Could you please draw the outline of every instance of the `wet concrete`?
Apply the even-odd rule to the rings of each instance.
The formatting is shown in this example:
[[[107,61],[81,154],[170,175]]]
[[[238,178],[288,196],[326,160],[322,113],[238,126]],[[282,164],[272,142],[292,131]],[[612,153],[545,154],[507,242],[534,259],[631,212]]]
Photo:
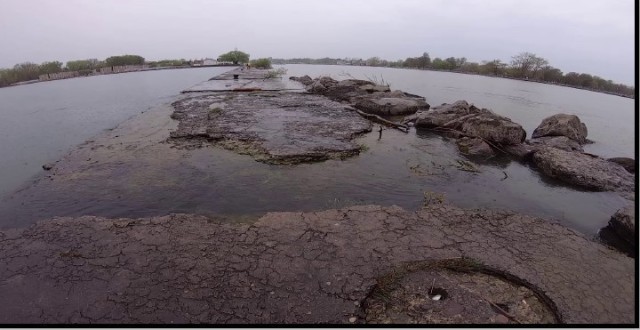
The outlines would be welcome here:
[[[499,157],[485,161],[466,158],[459,153],[453,141],[437,135],[412,130],[407,134],[394,130],[384,130],[380,139],[377,130],[355,139],[354,143],[365,148],[355,157],[292,166],[266,164],[206,142],[204,147],[191,150],[166,142],[170,132],[175,131],[178,123],[169,117],[175,109],[167,104],[141,114],[81,145],[55,163],[52,170],[46,171],[6,199],[0,200],[0,228],[26,226],[54,216],[73,216],[92,215],[108,217],[140,217],[166,215],[173,212],[224,215],[231,221],[253,221],[269,211],[310,211],[364,204],[399,205],[408,210],[416,210],[423,205],[426,193],[439,193],[446,201],[462,207],[506,209],[525,214],[548,218],[595,237],[598,230],[607,224],[612,214],[627,202],[612,192],[581,191],[540,175],[525,165]],[[470,162],[479,172],[464,171],[458,161]]]
[[[51,219],[25,229],[0,231],[0,323],[160,323],[171,324],[194,323],[292,323],[299,324],[328,323],[337,324],[366,323],[373,292],[391,272],[415,263],[464,262],[457,270],[470,275],[453,274],[424,269],[399,281],[417,294],[423,294],[427,284],[421,275],[436,277],[438,287],[449,292],[443,303],[457,302],[445,314],[421,309],[412,301],[399,302],[405,310],[412,308],[419,322],[437,316],[437,323],[505,322],[504,314],[490,308],[488,300],[500,306],[522,323],[550,321],[572,324],[634,324],[637,307],[634,303],[634,260],[593,242],[576,232],[546,220],[512,213],[483,210],[466,210],[438,204],[417,212],[408,212],[396,207],[362,206],[311,213],[270,213],[253,224],[230,224],[211,217],[180,215],[139,219],[109,219],[90,217]],[[481,270],[494,271],[488,279]],[[393,319],[396,323],[412,320]],[[528,307],[516,299],[525,299]]]
[[[195,85],[182,91],[182,93],[212,92],[251,91],[303,91],[304,89],[302,85],[277,76],[269,77],[271,70],[259,69],[254,69],[238,68],[213,77],[213,78]]]
[[[210,142],[242,154],[248,154],[260,161],[273,164],[294,164],[304,162],[323,161],[332,158],[342,159],[359,154],[361,147],[352,140],[359,135],[371,131],[372,124],[355,112],[348,109],[343,105],[320,96],[286,92],[255,92],[253,93],[214,93],[186,98],[173,103],[175,110],[171,117],[179,121],[178,129],[171,133],[170,142],[181,147],[198,147]]]

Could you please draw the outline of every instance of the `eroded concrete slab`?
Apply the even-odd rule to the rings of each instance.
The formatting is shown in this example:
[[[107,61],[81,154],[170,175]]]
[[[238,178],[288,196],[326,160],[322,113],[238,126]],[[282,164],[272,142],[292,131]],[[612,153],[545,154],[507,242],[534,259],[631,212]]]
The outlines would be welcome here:
[[[229,92],[233,91],[237,92],[256,91],[303,91],[305,87],[301,84],[287,79],[286,80],[279,76],[269,76],[272,70],[237,68],[214,77],[207,81],[202,82],[182,91],[182,93],[207,92]]]
[[[0,323],[361,323],[365,322],[364,302],[387,274],[405,264],[433,260],[469,260],[516,279],[548,301],[546,305],[565,323],[633,324],[636,309],[634,291],[634,260],[589,240],[580,234],[547,220],[510,213],[485,210],[466,210],[435,204],[431,208],[413,213],[394,207],[362,206],[311,213],[269,213],[252,225],[233,225],[202,216],[176,215],[155,218],[110,220],[96,217],[62,218],[45,221],[26,229],[0,231]],[[492,312],[484,305],[478,305],[484,314]]]
[[[357,155],[362,147],[353,141],[358,135],[371,131],[372,124],[353,111],[347,109],[344,105],[321,96],[287,92],[256,92],[254,93],[211,93],[183,99],[172,103],[175,110],[171,117],[179,121],[178,129],[171,133],[170,141],[179,146],[188,147],[198,147],[206,143],[213,143],[242,154],[249,154],[259,161],[275,164],[290,164],[319,161],[335,158],[344,158]]]

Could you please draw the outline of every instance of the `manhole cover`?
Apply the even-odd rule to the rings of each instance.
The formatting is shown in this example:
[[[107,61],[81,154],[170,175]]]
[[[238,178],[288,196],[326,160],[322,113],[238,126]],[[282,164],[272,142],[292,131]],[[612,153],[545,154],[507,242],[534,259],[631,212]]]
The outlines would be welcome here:
[[[516,284],[499,276],[476,271],[468,271],[463,272],[431,266],[397,270],[378,280],[378,284],[364,303],[366,322],[372,324],[538,324],[558,323],[557,319],[551,308],[533,291],[525,286]]]

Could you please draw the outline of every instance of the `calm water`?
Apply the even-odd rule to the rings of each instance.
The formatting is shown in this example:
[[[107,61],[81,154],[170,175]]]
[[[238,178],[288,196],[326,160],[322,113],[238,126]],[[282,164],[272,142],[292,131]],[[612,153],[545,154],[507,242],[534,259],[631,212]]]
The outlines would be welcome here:
[[[323,75],[329,75],[336,79],[346,79],[348,75],[361,79],[378,79],[390,83],[390,87],[426,97],[428,103],[433,106],[462,99],[481,107],[485,107],[510,118],[524,127],[530,138],[533,131],[545,117],[558,113],[577,114],[588,128],[588,138],[596,142],[585,147],[585,151],[605,157],[634,157],[634,100],[611,95],[570,88],[516,80],[453,73],[402,69],[336,66],[287,65],[288,75],[298,76],[307,74],[312,77]]]
[[[408,135],[387,129],[381,141],[374,132],[359,139],[370,150],[347,160],[289,166],[268,165],[256,162],[249,157],[216,148],[199,149],[173,167],[144,171],[145,180],[141,182],[123,182],[114,174],[137,170],[125,164],[118,168],[107,169],[105,178],[89,178],[81,190],[27,192],[0,207],[0,217],[31,222],[54,215],[148,216],[179,212],[189,212],[237,215],[289,210],[315,210],[357,204],[399,205],[408,209],[422,207],[424,192],[444,193],[445,200],[462,207],[485,207],[509,209],[528,214],[553,218],[586,233],[594,234],[625,201],[613,193],[580,191],[543,177],[526,165],[504,159],[476,164],[482,172],[471,173],[458,170],[455,165],[461,157],[452,142],[439,136],[413,130]],[[71,147],[141,111],[173,100],[178,91],[225,70],[218,68],[135,73],[44,83],[0,90],[2,114],[15,124],[1,120],[3,154],[17,157],[2,157],[2,166],[13,170],[0,172],[3,189],[23,183],[40,171],[41,163],[55,160]],[[449,73],[358,67],[288,65],[289,75],[311,75],[329,74],[341,80],[346,72],[357,78],[384,78],[393,88],[425,96],[432,105],[463,99],[509,117],[523,125],[530,134],[544,117],[558,112],[575,113],[588,125],[590,138],[596,141],[587,151],[605,156],[633,156],[633,100],[568,88],[525,82]],[[24,201],[30,208],[20,207]]]
[[[103,130],[111,128],[130,117],[164,102],[168,102],[183,89],[230,69],[228,68],[199,68],[191,69],[149,71],[53,81],[0,89],[0,197],[14,190],[26,180],[42,170],[41,165],[56,160],[72,147],[83,142]]]

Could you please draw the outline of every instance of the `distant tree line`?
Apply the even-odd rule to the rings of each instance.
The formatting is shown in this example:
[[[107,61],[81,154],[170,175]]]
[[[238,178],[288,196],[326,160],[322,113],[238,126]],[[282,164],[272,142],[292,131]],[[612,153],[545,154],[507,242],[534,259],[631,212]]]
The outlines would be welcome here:
[[[37,80],[41,74],[50,74],[68,71],[77,71],[82,75],[90,75],[94,70],[105,67],[128,65],[141,65],[146,63],[144,57],[136,55],[122,55],[120,56],[112,56],[103,61],[95,59],[75,60],[69,61],[65,64],[59,61],[45,62],[38,64],[30,62],[21,63],[16,65],[12,68],[8,69],[0,69],[0,87],[8,86],[20,82],[33,80]]]
[[[96,70],[106,67],[132,65],[141,65],[145,64],[152,68],[165,67],[182,67],[191,66],[194,61],[183,59],[168,59],[156,61],[146,61],[144,57],[137,55],[121,55],[108,57],[104,60],[92,59],[75,60],[69,61],[64,64],[58,61],[46,62],[39,64],[28,62],[17,64],[12,68],[0,69],[0,87],[6,87],[20,82],[36,80],[43,74],[51,74],[70,71],[77,71],[82,75],[90,75]],[[228,61],[236,64],[249,62],[249,54],[236,50],[220,55],[218,61]],[[271,66],[262,59],[258,64],[267,67]]]
[[[409,57],[403,60],[390,61],[374,57],[365,60],[358,58],[347,58],[341,59],[328,57],[316,59],[306,58],[272,59],[272,64],[311,64],[340,65],[353,65],[419,69],[458,72],[527,80],[546,83],[556,84],[603,92],[634,98],[635,94],[635,88],[596,76],[584,73],[569,72],[565,74],[561,70],[550,65],[548,60],[529,52],[523,52],[512,57],[510,62],[506,63],[499,59],[484,61],[480,63],[468,61],[465,57],[432,58],[425,52],[419,57]]]

